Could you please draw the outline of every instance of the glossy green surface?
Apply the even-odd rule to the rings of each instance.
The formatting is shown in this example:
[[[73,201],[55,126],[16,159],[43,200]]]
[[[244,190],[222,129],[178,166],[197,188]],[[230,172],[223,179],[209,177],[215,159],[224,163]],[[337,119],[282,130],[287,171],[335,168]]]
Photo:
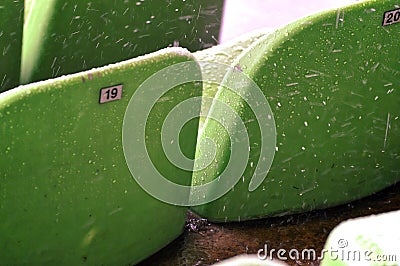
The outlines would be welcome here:
[[[244,52],[231,66],[240,66],[241,70],[258,84],[272,108],[276,125],[276,152],[272,166],[265,179],[256,190],[249,192],[249,182],[253,175],[260,152],[260,130],[254,115],[237,95],[224,88],[216,97],[240,113],[249,133],[251,146],[250,155],[244,175],[230,192],[214,202],[193,208],[197,213],[213,221],[235,221],[307,211],[342,204],[374,193],[400,180],[400,121],[399,117],[400,97],[398,88],[400,79],[399,44],[400,23],[382,27],[383,16],[386,11],[398,8],[398,1],[369,1],[305,18],[287,26],[264,38]],[[208,137],[214,140],[219,148],[213,162],[205,171],[194,173],[193,184],[202,184],[216,178],[224,169],[230,154],[230,144],[229,137],[220,124],[210,120],[200,138]],[[221,112],[214,108],[213,112]]]
[[[400,240],[400,232],[398,229],[398,222],[400,219],[400,211],[395,211],[391,212],[348,220],[338,225],[330,234],[324,248],[325,252],[320,266],[339,266],[362,265],[370,266],[389,265],[400,265],[400,253],[398,247]]]
[[[10,89],[19,85],[20,70],[21,62],[22,40],[22,36],[24,13],[24,4],[23,0],[17,0],[13,1],[2,1],[0,4],[0,22],[1,20],[0,29],[0,92]]]
[[[217,43],[221,19],[223,0],[213,1],[204,0],[172,1],[156,0],[148,1],[110,1],[94,0],[56,0],[54,1],[38,1],[30,2],[25,23],[21,80],[24,84],[66,74],[74,73],[96,67],[125,60],[170,46],[181,46],[193,51],[209,47]]]
[[[195,59],[186,50],[179,48],[170,48],[153,54],[106,67],[16,88],[0,95],[0,247],[0,265],[125,265],[140,261],[169,243],[182,232],[187,208],[162,203],[149,195],[139,187],[130,173],[125,161],[122,144],[122,124],[128,102],[139,85],[152,74],[172,64]],[[146,141],[150,157],[158,169],[168,169],[167,179],[189,186],[192,172],[183,171],[171,166],[162,151],[159,128],[167,113],[177,104],[190,97],[201,95],[201,85],[187,84],[175,88],[165,94],[166,99],[155,104],[146,125]],[[99,104],[99,96],[101,88],[123,84],[122,100]],[[182,139],[196,140],[198,124],[192,123],[185,128]],[[194,154],[195,142],[185,142],[185,149]]]
[[[193,53],[197,61],[208,62],[210,64],[202,63],[202,69],[203,77],[211,76],[215,74],[217,71],[219,64],[223,64],[230,66],[237,58],[241,53],[258,40],[271,33],[273,31],[269,28],[255,31],[249,33],[232,40],[226,43],[219,45]],[[203,96],[205,97],[214,98],[218,90],[218,84],[206,83],[206,81],[203,85]],[[209,112],[210,106],[209,102],[203,101],[202,106],[200,124],[201,128],[203,124],[208,112]],[[223,80],[224,76],[221,76],[214,79]],[[218,63],[218,65],[214,65],[213,63]]]

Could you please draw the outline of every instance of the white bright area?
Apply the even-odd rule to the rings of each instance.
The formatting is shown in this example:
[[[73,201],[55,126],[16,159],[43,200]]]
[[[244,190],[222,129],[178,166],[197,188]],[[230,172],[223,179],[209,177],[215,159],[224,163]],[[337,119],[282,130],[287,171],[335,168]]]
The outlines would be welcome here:
[[[222,28],[219,40],[223,43],[250,31],[262,28],[277,28],[302,17],[322,11],[336,8],[359,2],[361,2],[356,0],[272,0],[225,0]]]

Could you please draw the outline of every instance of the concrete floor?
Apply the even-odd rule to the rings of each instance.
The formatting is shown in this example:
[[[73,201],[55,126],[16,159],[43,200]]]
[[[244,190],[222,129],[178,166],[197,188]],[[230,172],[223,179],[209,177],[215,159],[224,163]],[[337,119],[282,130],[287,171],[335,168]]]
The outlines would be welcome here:
[[[294,250],[315,249],[319,255],[331,230],[342,221],[352,218],[392,211],[400,209],[400,183],[397,184],[374,195],[352,203],[324,210],[310,212],[302,214],[256,220],[247,222],[220,224],[212,224],[192,214],[188,214],[186,229],[183,235],[159,252],[140,264],[138,266],[179,265],[210,265],[221,260],[241,254],[254,254],[266,244],[268,245],[268,250],[277,249]],[[321,261],[317,260],[285,261],[290,265],[319,265]]]

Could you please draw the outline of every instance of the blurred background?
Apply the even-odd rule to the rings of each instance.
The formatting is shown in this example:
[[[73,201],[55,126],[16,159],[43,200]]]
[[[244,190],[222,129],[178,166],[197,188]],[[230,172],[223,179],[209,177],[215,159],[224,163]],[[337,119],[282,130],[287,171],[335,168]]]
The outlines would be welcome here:
[[[313,14],[321,11],[339,7],[355,3],[361,1],[351,0],[303,0],[299,1],[293,0],[225,0],[225,3],[223,15],[223,23],[219,40],[221,44],[241,35],[242,34],[257,29],[265,27],[272,28],[278,28],[301,17]]]

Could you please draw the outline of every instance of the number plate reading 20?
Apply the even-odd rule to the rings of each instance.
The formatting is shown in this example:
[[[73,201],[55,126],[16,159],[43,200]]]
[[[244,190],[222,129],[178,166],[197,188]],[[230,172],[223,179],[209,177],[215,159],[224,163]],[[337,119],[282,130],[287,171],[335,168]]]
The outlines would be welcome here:
[[[394,10],[385,12],[384,16],[383,25],[383,26],[387,26],[392,24],[399,23],[400,21],[400,9],[398,9]]]
[[[100,104],[104,103],[121,99],[122,95],[123,85],[118,85],[110,87],[101,89],[100,94],[100,101],[99,99]]]

